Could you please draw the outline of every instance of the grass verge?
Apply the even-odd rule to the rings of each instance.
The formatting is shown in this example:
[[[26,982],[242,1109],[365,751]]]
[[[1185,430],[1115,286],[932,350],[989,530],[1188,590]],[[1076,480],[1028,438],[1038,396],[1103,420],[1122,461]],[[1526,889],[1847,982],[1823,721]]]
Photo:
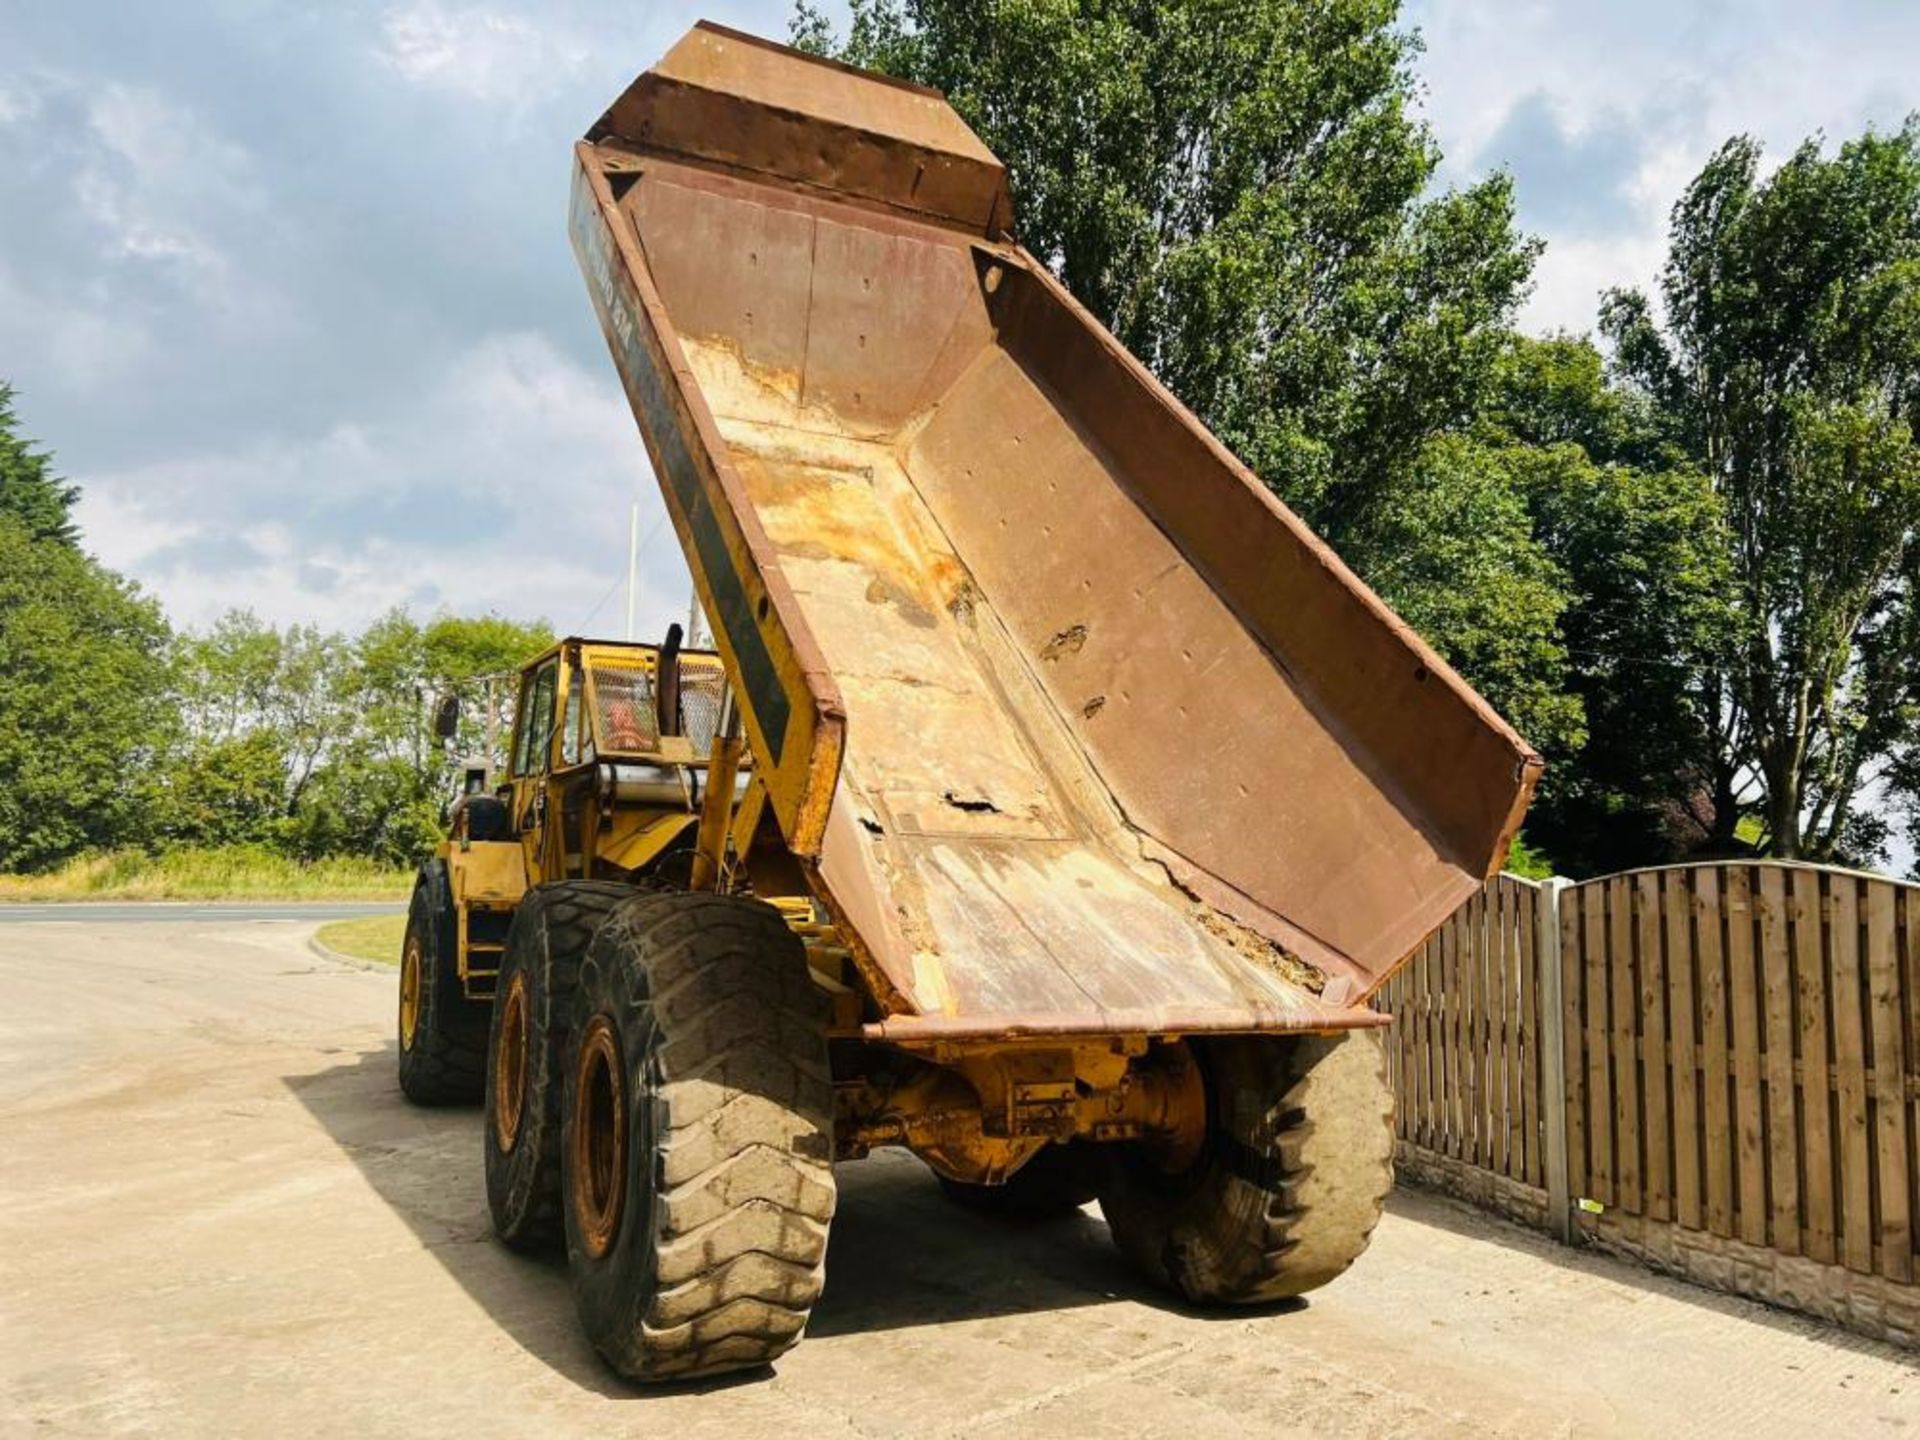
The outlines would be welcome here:
[[[412,873],[349,857],[304,863],[254,846],[222,848],[188,848],[153,854],[128,849],[79,857],[52,871],[28,875],[0,875],[0,901],[151,900],[406,900],[411,889]]]
[[[398,965],[406,923],[404,913],[337,921],[322,926],[315,935],[319,943],[333,950],[361,959]]]

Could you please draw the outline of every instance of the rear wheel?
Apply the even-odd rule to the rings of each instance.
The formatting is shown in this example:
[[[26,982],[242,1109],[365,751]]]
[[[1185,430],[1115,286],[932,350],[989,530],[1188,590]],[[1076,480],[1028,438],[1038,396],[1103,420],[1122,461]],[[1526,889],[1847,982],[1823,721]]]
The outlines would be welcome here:
[[[1079,1143],[1049,1143],[1001,1185],[983,1185],[939,1177],[945,1197],[964,1208],[992,1217],[1026,1221],[1043,1221],[1072,1215],[1096,1198],[1092,1158]]]
[[[629,899],[600,929],[578,978],[563,1104],[563,1208],[574,1295],[587,1336],[619,1372],[638,1381],[681,1379],[764,1365],[796,1343],[822,1287],[828,1230],[836,1199],[831,1167],[833,1102],[826,1037],[829,1004],[810,979],[803,946],[769,905],[736,897],[678,893]]]
[[[559,1200],[562,1069],[565,1037],[578,970],[594,935],[613,910],[636,893],[632,886],[612,881],[577,880],[541,885],[527,893],[516,910],[507,939],[496,991],[488,1048],[484,1151],[487,1195],[495,1232],[505,1243],[524,1250],[558,1246],[564,1239]]]
[[[399,975],[398,1058],[400,1088],[409,1100],[422,1105],[468,1104],[482,1099],[485,1081],[488,1005],[467,999],[458,975],[452,905],[444,862],[436,860],[421,867],[409,908]]]
[[[1223,1037],[1189,1042],[1207,1089],[1207,1133],[1196,1155],[1157,1154],[1140,1145],[1115,1146],[1106,1158],[1099,1185],[1102,1209],[1121,1250],[1150,1277],[1194,1301],[1252,1304],[1299,1296],[1339,1276],[1366,1247],[1392,1183],[1392,1104],[1379,1037],[1372,1031],[1349,1031],[1333,1037]]]

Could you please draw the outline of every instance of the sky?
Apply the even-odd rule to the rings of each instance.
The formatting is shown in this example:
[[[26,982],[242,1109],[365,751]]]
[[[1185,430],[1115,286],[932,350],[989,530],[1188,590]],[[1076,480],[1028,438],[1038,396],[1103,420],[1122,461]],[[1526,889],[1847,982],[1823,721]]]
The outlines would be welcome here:
[[[10,0],[0,8],[0,376],[14,384],[22,422],[84,490],[79,515],[88,548],[155,594],[178,625],[201,625],[237,605],[275,621],[355,628],[391,607],[543,617],[563,631],[619,634],[629,504],[641,505],[640,634],[655,634],[686,607],[685,573],[565,239],[570,142],[699,15],[781,38],[785,1],[335,0]],[[1548,242],[1523,325],[1585,331],[1603,287],[1650,282],[1659,263],[1665,214],[1683,183],[1728,134],[1753,132],[1776,158],[1815,130],[1839,138],[1919,108],[1920,4],[1544,0],[1410,0],[1405,19],[1424,33],[1425,112],[1447,157],[1440,181],[1461,184],[1502,165],[1515,174],[1524,226]]]

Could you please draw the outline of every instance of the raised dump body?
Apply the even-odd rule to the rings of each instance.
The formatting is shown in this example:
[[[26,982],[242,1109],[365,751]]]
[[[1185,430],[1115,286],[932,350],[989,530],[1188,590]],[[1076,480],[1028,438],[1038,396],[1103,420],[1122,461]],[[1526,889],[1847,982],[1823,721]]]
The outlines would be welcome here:
[[[1504,858],[1541,765],[1534,752],[1081,308],[1010,235],[1011,206],[1003,168],[939,96],[702,24],[623,94],[578,148],[572,226],[577,250],[696,582],[741,698],[753,761],[786,842],[847,937],[878,1013],[866,1033],[888,1039],[1335,1029],[1371,1022],[1364,999]]]

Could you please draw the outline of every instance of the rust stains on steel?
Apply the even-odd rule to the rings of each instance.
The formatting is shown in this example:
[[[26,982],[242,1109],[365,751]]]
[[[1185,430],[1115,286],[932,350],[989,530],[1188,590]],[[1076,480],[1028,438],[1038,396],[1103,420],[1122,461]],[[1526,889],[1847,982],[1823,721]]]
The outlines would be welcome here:
[[[713,478],[711,504],[738,509],[745,556],[769,580],[761,620],[805,641],[798,683],[829,679],[845,717],[834,771],[813,775],[808,804],[826,807],[809,873],[884,1012],[870,1032],[886,1037],[1328,1029],[1374,1023],[1361,1002],[1503,859],[1540,767],[1535,753],[1023,251],[1005,241],[1005,174],[942,100],[703,26],[608,110],[580,157],[620,173],[598,215],[644,268],[672,364],[686,379],[689,434]]]
[[[817,58],[796,66],[792,50],[703,20],[658,65],[619,98],[588,134],[589,142],[618,141],[680,157],[696,158],[753,179],[770,179],[968,230],[984,237],[1004,236],[1012,224],[1011,199],[1002,165],[935,91]]]

